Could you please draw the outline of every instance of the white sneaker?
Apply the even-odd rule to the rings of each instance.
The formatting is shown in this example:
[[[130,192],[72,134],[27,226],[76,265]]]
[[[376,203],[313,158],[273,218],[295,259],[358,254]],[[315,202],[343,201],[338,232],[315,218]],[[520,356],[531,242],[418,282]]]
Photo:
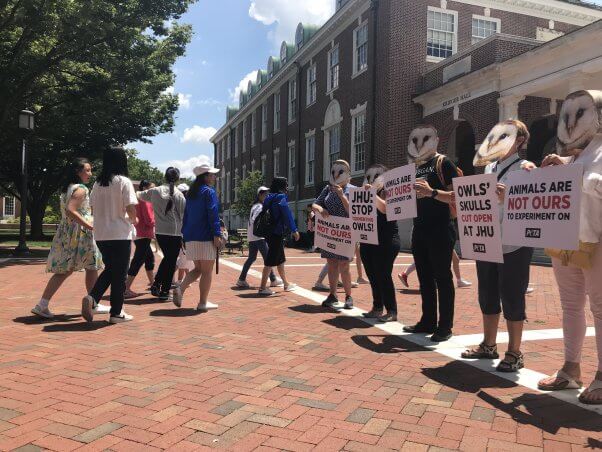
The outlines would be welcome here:
[[[100,304],[97,304],[93,311],[94,314],[105,314],[110,313],[111,308],[108,306]]]
[[[321,291],[328,291],[330,290],[329,286],[328,286],[321,282],[316,282],[312,289],[312,290]]]
[[[272,281],[270,285],[272,287],[282,287],[284,286],[283,281],[281,278],[277,277],[276,280]]]
[[[298,287],[298,285],[293,283],[289,283],[288,285],[284,287],[284,291],[287,292],[291,292],[295,291]]]
[[[238,280],[236,283],[236,287],[244,289],[246,289],[250,288],[250,286],[247,281],[243,280]]]
[[[463,279],[459,279],[458,281],[457,279],[457,287],[460,288],[464,288],[472,286],[472,283],[469,281]]]
[[[83,317],[87,322],[93,322],[94,310],[95,300],[90,295],[86,295],[82,300],[82,306],[81,313]]]
[[[206,302],[205,304],[199,303],[197,307],[197,310],[201,312],[206,312],[210,310],[214,310],[218,308],[218,305],[210,302]]]
[[[369,281],[367,279],[363,278],[358,278],[357,281],[358,284],[369,284]]]
[[[263,288],[265,289],[260,289],[258,292],[259,295],[266,296],[271,296],[275,294],[272,290],[268,288]]]
[[[31,311],[34,315],[36,315],[45,319],[52,319],[54,318],[54,314],[50,311],[48,307],[44,308],[43,309],[40,305],[36,305]]]
[[[526,294],[530,294],[534,292],[535,288],[534,290],[534,287],[529,286],[526,290]]]
[[[183,294],[181,288],[177,285],[172,291],[172,301],[175,306],[179,308],[182,306],[182,302]]]
[[[123,323],[127,322],[132,321],[134,317],[133,316],[128,314],[124,311],[122,310],[121,314],[118,316],[110,316],[109,323],[114,324]]]

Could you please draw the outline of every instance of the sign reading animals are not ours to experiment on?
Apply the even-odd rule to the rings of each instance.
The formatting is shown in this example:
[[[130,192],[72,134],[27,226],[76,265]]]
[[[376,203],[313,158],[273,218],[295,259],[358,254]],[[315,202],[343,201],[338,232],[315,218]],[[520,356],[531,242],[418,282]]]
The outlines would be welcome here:
[[[378,245],[376,195],[376,188],[367,189],[360,187],[358,188],[350,188],[349,197],[350,195],[350,212],[353,240],[354,242]]]
[[[453,178],[453,184],[461,248],[463,258],[473,259],[488,262],[503,263],[502,240],[498,199],[496,192],[497,179],[495,174],[487,174]]]
[[[416,165],[413,163],[389,171],[383,175],[384,187],[386,194],[386,212],[388,221],[395,221],[413,218],[417,216],[416,192],[414,187],[416,178]]]
[[[583,164],[570,164],[525,171],[514,171],[509,174],[507,180],[504,215],[502,227],[504,244],[521,246],[575,250],[579,248],[579,230],[583,169]]]
[[[350,259],[355,255],[355,243],[352,238],[351,219],[342,217],[332,216],[324,217],[321,213],[316,213],[315,240],[315,246],[320,249],[340,256],[344,256]]]

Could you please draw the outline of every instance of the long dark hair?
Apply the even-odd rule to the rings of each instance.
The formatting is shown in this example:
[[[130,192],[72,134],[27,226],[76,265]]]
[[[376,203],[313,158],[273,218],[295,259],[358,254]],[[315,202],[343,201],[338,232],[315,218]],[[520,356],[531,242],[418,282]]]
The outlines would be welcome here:
[[[187,197],[189,199],[197,199],[199,194],[199,190],[202,185],[208,185],[207,181],[209,174],[208,172],[197,176],[191,185]]]
[[[62,193],[66,193],[68,189],[71,184],[76,184],[81,183],[81,179],[79,173],[84,170],[86,164],[90,164],[87,158],[75,158],[71,163],[67,171],[67,174],[61,188]]]
[[[102,186],[109,186],[114,176],[122,175],[123,176],[129,177],[126,152],[123,147],[114,146],[104,150],[103,155],[103,163],[102,170],[98,178],[99,184]]]
[[[151,184],[150,180],[142,179],[139,183],[138,187],[138,191],[143,191],[147,189]]]
[[[173,207],[174,195],[175,186],[176,182],[180,179],[180,172],[177,168],[169,167],[165,173],[165,179],[169,186],[169,192],[170,198],[167,205],[165,210],[165,214],[169,213]]]
[[[271,184],[270,188],[270,192],[273,193],[279,194],[280,193],[286,193],[288,188],[288,182],[287,178],[283,177],[274,177]]]

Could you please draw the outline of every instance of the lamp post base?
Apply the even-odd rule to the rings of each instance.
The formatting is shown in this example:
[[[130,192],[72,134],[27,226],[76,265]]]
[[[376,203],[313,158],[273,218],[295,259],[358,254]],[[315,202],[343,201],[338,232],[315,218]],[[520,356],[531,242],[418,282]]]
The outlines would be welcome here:
[[[20,241],[16,248],[14,249],[13,254],[15,256],[26,256],[31,254],[30,250],[25,242]]]

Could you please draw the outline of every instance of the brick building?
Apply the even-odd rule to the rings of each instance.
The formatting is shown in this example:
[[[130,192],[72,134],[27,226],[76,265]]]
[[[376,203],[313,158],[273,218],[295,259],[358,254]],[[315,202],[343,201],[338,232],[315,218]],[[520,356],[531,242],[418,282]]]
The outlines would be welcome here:
[[[470,175],[475,147],[500,117],[517,116],[542,130],[536,137],[533,154],[541,154],[549,142],[558,103],[573,87],[602,88],[602,51],[590,43],[601,40],[602,9],[575,0],[338,0],[335,14],[321,27],[299,24],[293,42],[282,42],[280,55],[269,57],[266,67],[240,96],[239,106],[228,109],[226,122],[212,138],[215,149],[215,165],[221,169],[217,187],[224,211],[224,219],[230,228],[245,226],[246,219],[236,217],[230,209],[238,181],[253,169],[262,171],[268,184],[275,174],[289,177],[291,205],[298,219],[303,220],[302,211],[326,183],[331,160],[342,158],[351,162],[355,183],[360,183],[364,168],[375,162],[394,167],[405,163],[408,134],[418,123],[431,122],[440,129],[442,152],[448,152]],[[551,72],[569,70],[576,57],[584,66],[575,81],[548,87]],[[536,89],[531,76],[535,72],[546,88]],[[558,67],[558,58],[567,58],[564,68]],[[540,66],[529,64],[530,54]]]

